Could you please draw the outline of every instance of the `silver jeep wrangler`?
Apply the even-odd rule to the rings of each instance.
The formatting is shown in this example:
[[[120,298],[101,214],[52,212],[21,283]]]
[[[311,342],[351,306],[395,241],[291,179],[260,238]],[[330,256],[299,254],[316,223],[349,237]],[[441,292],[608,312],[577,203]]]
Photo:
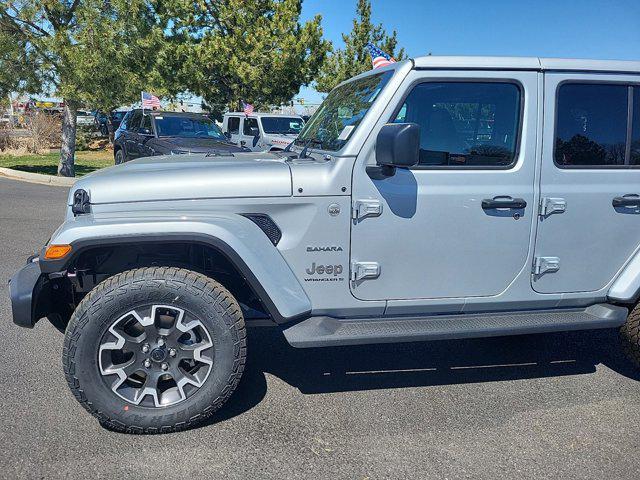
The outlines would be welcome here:
[[[14,323],[30,328],[43,316],[66,333],[62,360],[69,386],[80,403],[106,425],[127,432],[161,432],[187,428],[208,418],[228,400],[241,378],[247,353],[246,325],[280,328],[291,346],[311,347],[497,336],[584,329],[620,328],[623,347],[631,360],[640,367],[640,98],[640,63],[523,58],[428,57],[407,61],[360,75],[333,90],[293,144],[280,153],[237,153],[229,157],[183,156],[144,158],[96,172],[78,181],[70,192],[66,219],[41,252],[12,277],[10,288]]]

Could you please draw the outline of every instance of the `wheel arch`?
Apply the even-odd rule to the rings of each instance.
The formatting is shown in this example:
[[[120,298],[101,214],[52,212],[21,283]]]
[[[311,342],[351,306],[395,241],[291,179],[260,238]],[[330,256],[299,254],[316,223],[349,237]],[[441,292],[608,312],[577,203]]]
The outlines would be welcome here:
[[[43,273],[50,274],[67,271],[86,252],[107,247],[124,247],[134,245],[162,245],[173,244],[200,245],[215,250],[231,264],[251,288],[264,306],[268,314],[275,322],[280,324],[307,317],[311,310],[310,301],[287,263],[263,232],[249,220],[244,219],[236,232],[229,228],[218,227],[226,233],[225,237],[202,232],[183,224],[188,231],[171,231],[172,224],[166,224],[164,233],[150,232],[122,235],[93,235],[87,238],[79,237],[68,242],[64,224],[61,233],[52,239],[51,244],[63,243],[72,245],[72,252],[69,256],[59,260],[45,260],[44,255],[40,255],[40,268]],[[247,230],[251,231],[251,236],[247,236]]]
[[[613,301],[628,304],[633,304],[637,302],[640,297],[640,252],[636,252],[625,266],[619,272],[608,291],[608,298]]]

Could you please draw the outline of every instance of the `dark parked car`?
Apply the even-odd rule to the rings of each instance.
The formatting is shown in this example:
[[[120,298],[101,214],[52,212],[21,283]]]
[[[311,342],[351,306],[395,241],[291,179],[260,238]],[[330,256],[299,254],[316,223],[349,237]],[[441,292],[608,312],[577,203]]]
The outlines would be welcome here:
[[[97,130],[99,130],[102,136],[108,136],[110,131],[109,122],[111,123],[111,131],[114,132],[117,130],[124,116],[126,115],[127,111],[111,111],[109,115],[101,111],[97,111],[95,114],[95,125]]]
[[[236,152],[247,151],[246,149],[232,144],[213,121],[201,114],[173,112],[154,111],[135,109],[126,114],[115,134],[114,147],[115,164],[119,164],[136,158],[159,155],[198,153],[226,154]]]

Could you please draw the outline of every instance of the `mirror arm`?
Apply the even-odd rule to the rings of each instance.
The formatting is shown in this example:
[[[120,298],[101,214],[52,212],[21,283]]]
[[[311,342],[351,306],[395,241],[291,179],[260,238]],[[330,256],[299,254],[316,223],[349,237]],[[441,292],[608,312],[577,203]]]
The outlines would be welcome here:
[[[369,177],[374,180],[382,180],[394,176],[396,172],[396,167],[392,165],[370,165],[366,167],[366,172]]]

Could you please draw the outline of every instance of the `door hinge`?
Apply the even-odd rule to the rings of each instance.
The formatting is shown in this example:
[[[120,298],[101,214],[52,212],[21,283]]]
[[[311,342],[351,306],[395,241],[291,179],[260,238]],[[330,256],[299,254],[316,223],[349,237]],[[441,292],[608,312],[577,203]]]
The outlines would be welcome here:
[[[377,200],[364,199],[354,201],[352,211],[352,219],[357,220],[367,217],[380,216],[382,213],[383,208],[381,202]]]
[[[559,270],[560,266],[560,259],[557,257],[535,257],[533,267],[533,275],[541,275],[545,273],[555,272]]]
[[[555,213],[564,213],[566,210],[566,200],[562,198],[543,197],[540,204],[539,211],[539,216],[546,217]]]
[[[351,280],[356,281],[369,278],[377,278],[380,274],[380,265],[376,262],[353,262],[351,265]]]

